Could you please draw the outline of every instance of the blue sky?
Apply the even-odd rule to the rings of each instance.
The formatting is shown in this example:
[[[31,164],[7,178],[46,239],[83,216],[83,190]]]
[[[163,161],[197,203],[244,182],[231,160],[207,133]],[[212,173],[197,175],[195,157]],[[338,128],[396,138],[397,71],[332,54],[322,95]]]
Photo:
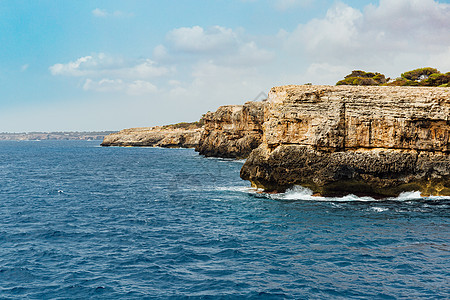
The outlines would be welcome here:
[[[351,0],[332,1],[324,0],[180,0],[162,1],[126,0],[88,1],[0,0],[0,132],[111,130],[197,120],[205,112],[226,104],[241,104],[269,91],[272,86],[288,84],[333,84],[354,69],[381,72],[391,77],[398,77],[401,72],[424,66],[432,66],[446,72],[450,71],[450,0]]]

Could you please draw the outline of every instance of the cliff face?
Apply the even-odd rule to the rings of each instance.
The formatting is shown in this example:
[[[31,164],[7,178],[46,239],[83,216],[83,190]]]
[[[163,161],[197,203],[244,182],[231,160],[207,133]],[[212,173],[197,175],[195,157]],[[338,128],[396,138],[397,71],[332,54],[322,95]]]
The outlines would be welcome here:
[[[379,196],[396,196],[402,191],[419,190],[425,195],[450,195],[450,146],[449,142],[450,126],[450,88],[388,87],[334,86],[285,86],[273,88],[270,93],[264,113],[263,142],[259,148],[253,151],[241,171],[241,177],[268,191],[282,191],[291,186],[297,184],[311,188],[316,193],[327,196],[340,195],[351,193]]]
[[[101,144],[103,146],[148,146],[172,148],[192,148],[198,145],[202,131],[201,128],[188,129],[176,128],[169,128],[162,126],[157,127],[147,127],[126,129],[106,136]]]
[[[263,112],[264,102],[248,102],[243,105],[234,105],[222,106],[215,112],[208,112],[203,118],[205,123],[204,128],[199,144],[196,149],[201,155],[209,156],[231,158],[244,158],[248,156],[252,150],[256,148],[261,144],[262,138],[262,125],[264,113]]]

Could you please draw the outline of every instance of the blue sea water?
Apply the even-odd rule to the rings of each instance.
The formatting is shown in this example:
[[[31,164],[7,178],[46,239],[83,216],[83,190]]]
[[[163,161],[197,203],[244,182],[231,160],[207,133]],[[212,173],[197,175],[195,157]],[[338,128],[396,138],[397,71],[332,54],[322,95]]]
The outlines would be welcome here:
[[[124,148],[101,148],[98,141],[0,142],[0,299],[142,299],[165,298],[246,299],[450,299],[450,198],[422,198],[413,192],[394,199],[378,200],[349,196],[341,198],[316,198],[300,187],[278,195],[259,194],[238,177],[243,161],[204,158],[190,149]]]

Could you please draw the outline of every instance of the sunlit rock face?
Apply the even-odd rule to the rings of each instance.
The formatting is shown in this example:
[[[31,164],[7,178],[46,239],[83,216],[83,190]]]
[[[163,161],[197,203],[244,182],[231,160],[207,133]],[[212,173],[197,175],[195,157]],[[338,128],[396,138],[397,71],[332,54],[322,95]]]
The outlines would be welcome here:
[[[207,156],[230,158],[245,158],[256,148],[261,144],[262,138],[262,126],[264,114],[263,108],[265,102],[248,102],[243,105],[229,105],[219,107],[217,111],[213,112],[208,112],[203,118],[205,123],[204,130],[199,143],[195,150],[201,154]]]
[[[418,190],[424,195],[450,195],[450,147],[449,143],[450,123],[450,88],[445,88],[354,86],[283,86],[273,88],[264,107],[263,137],[261,145],[251,153],[241,172],[241,178],[251,181],[253,185],[269,191],[282,191],[293,185],[301,185],[311,188],[315,193],[326,196],[349,194],[380,196],[396,196],[403,191]]]

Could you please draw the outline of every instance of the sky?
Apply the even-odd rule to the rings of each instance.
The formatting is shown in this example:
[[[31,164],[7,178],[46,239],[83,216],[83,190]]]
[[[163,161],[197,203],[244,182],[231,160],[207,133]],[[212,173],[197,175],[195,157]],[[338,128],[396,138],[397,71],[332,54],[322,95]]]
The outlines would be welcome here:
[[[220,105],[239,104],[261,98],[274,86],[307,83],[332,85],[355,69],[382,73],[394,79],[404,71],[430,66],[444,72],[450,71],[450,0],[194,0],[66,0],[0,0],[0,132],[119,130],[125,128],[151,126],[198,120],[205,112],[216,110]]]

